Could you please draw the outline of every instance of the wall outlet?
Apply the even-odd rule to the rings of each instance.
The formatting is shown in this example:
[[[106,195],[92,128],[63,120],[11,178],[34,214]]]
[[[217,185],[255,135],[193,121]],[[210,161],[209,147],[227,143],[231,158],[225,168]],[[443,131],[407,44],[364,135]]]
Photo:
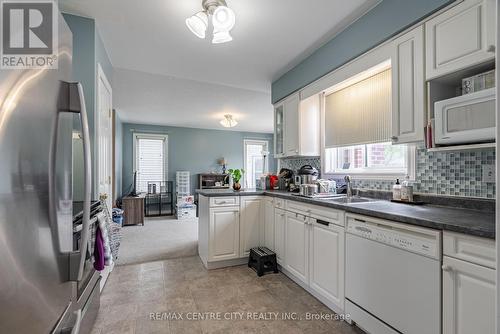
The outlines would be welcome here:
[[[482,181],[484,182],[491,183],[495,183],[495,165],[483,165],[482,168]]]

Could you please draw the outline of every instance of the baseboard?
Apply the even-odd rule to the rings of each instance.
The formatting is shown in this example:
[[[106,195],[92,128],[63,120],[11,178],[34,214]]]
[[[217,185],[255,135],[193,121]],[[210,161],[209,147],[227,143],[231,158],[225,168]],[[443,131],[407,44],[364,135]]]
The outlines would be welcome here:
[[[228,260],[209,262],[210,261],[204,262],[205,267],[210,270],[213,269],[217,269],[225,267],[236,266],[242,265],[248,263],[248,259],[249,258],[245,257],[244,258],[240,258]]]

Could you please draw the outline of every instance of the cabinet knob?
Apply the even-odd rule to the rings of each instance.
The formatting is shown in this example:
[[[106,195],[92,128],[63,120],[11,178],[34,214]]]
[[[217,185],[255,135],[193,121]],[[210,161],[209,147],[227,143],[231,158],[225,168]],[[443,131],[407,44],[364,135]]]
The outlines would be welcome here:
[[[398,137],[396,136],[392,136],[391,139],[393,141],[398,141]]]
[[[447,265],[442,265],[442,270],[446,272],[450,272],[454,270],[453,269],[451,266]]]
[[[487,49],[487,52],[495,52],[496,48],[495,45],[489,45]]]

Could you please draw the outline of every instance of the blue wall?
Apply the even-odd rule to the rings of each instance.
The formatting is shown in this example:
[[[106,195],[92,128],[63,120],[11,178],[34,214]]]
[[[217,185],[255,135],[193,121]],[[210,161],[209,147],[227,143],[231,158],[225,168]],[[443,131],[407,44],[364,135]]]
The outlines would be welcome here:
[[[112,84],[113,72],[113,68],[110,60],[98,31],[97,31],[94,19],[87,18],[71,14],[63,13],[63,16],[73,34],[73,79],[82,83],[85,95],[85,100],[88,116],[89,126],[91,141],[91,153],[93,164],[93,170],[97,168],[95,157],[95,122],[96,92],[97,64],[100,64],[109,82]],[[93,189],[93,198],[97,197],[96,190]],[[95,178],[92,183],[93,187],[95,186]],[[93,176],[97,175],[93,172]]]
[[[187,128],[123,123],[123,193],[127,194],[133,181],[133,132],[144,133],[167,134],[168,140],[169,180],[175,181],[175,172],[187,170],[191,172],[191,186],[193,194],[198,184],[197,174],[214,170],[220,172],[220,166],[216,163],[219,158],[224,157],[228,162],[228,168],[243,168],[243,139],[269,139],[269,146],[273,151],[273,134],[268,134],[215,130]],[[272,158],[269,162],[269,171],[276,171],[276,161]]]
[[[383,0],[382,2],[327,43],[303,61],[272,84],[272,99],[273,103],[304,87],[337,68],[367,51],[442,7],[454,1],[452,0]]]
[[[123,179],[122,175],[123,167],[123,124],[118,114],[115,111],[115,138],[114,136],[115,144],[114,148],[115,150],[115,164],[114,168],[115,174],[115,182],[114,195],[115,199],[121,197],[123,185],[122,186]]]

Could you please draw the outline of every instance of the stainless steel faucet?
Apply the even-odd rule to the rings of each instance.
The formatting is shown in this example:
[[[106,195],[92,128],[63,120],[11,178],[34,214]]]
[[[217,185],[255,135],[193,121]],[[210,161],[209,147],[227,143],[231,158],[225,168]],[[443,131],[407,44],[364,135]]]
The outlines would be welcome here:
[[[344,177],[347,187],[347,197],[348,199],[352,198],[353,194],[352,188],[351,177],[350,175],[346,175],[345,178]]]

